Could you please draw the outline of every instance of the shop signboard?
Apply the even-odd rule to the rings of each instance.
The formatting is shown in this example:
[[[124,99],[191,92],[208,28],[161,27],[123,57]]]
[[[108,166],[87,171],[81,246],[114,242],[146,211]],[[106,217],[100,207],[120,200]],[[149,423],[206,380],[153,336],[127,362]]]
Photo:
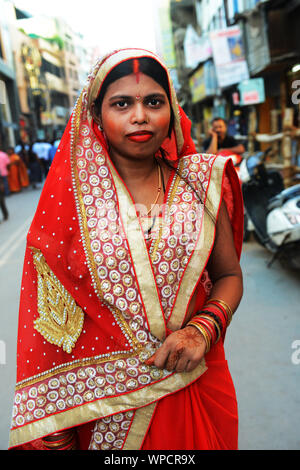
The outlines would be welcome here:
[[[249,75],[247,63],[245,57],[241,31],[239,26],[233,26],[228,28],[211,32],[210,35],[211,42],[218,83],[221,88],[224,88],[241,82],[241,81],[249,79]]]
[[[205,97],[205,92],[204,71],[204,66],[202,65],[193,75],[190,79],[189,82],[191,92],[192,96],[192,102],[195,103],[201,100]]]
[[[197,70],[192,76],[189,81],[190,88],[192,96],[192,102],[195,103],[202,100],[207,97],[214,96],[217,90],[217,81],[215,72],[215,68],[212,60],[207,60],[204,64],[200,66]]]
[[[241,82],[238,86],[239,91],[240,95],[240,106],[259,104],[265,101],[265,93],[264,82],[263,78],[255,78],[257,79],[252,79]]]

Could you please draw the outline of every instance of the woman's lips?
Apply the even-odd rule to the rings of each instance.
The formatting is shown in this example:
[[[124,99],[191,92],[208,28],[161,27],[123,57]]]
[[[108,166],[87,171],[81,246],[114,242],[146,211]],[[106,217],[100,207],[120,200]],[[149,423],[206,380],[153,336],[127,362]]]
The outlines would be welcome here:
[[[146,142],[150,140],[152,138],[153,134],[154,133],[143,131],[139,132],[137,132],[130,134],[127,135],[127,138],[132,141],[140,143],[141,142]]]

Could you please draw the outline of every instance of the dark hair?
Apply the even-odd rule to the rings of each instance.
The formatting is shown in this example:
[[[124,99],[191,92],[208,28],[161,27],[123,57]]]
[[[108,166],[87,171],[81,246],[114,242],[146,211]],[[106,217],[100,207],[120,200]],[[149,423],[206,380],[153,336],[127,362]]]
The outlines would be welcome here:
[[[147,75],[157,82],[165,91],[169,100],[171,113],[169,130],[168,135],[170,138],[174,122],[174,116],[171,104],[170,90],[168,78],[166,71],[157,61],[149,57],[142,57],[138,59],[139,65],[139,71]],[[123,77],[132,74],[134,70],[134,59],[130,59],[122,62],[112,69],[106,77],[103,82],[98,96],[94,102],[96,113],[100,115],[104,96],[110,84]]]
[[[227,123],[226,119],[225,119],[221,117],[217,116],[218,117],[214,117],[211,122],[212,124],[216,121],[219,121],[220,120],[224,122],[226,126],[227,124]]]

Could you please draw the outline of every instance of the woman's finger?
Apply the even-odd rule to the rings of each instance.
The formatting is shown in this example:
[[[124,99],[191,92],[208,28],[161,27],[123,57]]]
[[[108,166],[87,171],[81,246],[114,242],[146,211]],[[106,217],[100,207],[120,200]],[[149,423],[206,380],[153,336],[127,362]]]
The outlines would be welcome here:
[[[188,361],[186,365],[185,372],[190,372],[195,369],[195,368],[198,364],[197,362],[193,361]]]
[[[144,361],[145,364],[149,366],[150,366],[154,365],[155,357],[155,355],[156,353],[151,356],[151,357]]]
[[[186,357],[182,356],[177,362],[176,367],[176,372],[185,372],[186,370],[187,364],[188,366],[189,361]]]
[[[176,369],[178,360],[180,359],[183,351],[181,350],[183,349],[177,349],[174,351],[170,352],[170,353],[167,360],[165,368],[169,371],[172,371]]]
[[[155,365],[157,368],[161,369],[165,368],[165,364],[168,358],[169,353],[169,349],[165,347],[164,343],[150,358],[145,361],[145,364],[151,366]]]

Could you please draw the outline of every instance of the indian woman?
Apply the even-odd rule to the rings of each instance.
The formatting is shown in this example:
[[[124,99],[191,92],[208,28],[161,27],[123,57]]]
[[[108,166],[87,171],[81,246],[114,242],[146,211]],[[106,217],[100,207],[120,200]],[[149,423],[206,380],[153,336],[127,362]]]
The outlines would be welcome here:
[[[226,330],[241,300],[243,287],[239,258],[241,253],[243,226],[243,208],[238,179],[231,161],[219,156],[197,153],[190,133],[191,123],[178,104],[168,70],[157,55],[141,49],[122,49],[109,54],[96,63],[76,104],[44,186],[37,210],[28,234],[21,291],[17,353],[17,379],[9,448],[14,449],[70,450],[74,449],[115,450],[238,449],[238,419],[236,395],[224,352]]]
[[[29,187],[29,179],[26,165],[25,164],[20,156],[14,152],[14,148],[10,147],[7,152],[10,160],[9,172],[8,177],[9,188],[11,193],[19,192],[24,188]]]

